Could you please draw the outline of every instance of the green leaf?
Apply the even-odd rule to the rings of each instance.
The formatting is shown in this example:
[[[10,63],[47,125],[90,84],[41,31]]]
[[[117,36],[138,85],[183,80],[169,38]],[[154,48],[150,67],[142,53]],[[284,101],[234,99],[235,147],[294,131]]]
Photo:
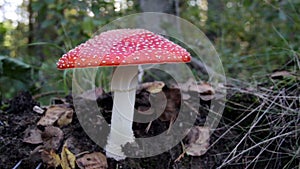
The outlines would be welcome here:
[[[100,11],[99,9],[99,5],[94,3],[93,3],[91,7],[91,9],[95,16],[99,15]]]
[[[31,81],[31,66],[16,59],[4,56],[0,56],[0,71],[1,77],[4,76],[8,77],[8,78],[22,81],[24,83],[30,83]]]
[[[43,21],[41,26],[42,28],[46,28],[52,25],[54,25],[55,21],[53,20],[46,20],[44,21]]]
[[[39,1],[35,2],[33,2],[32,5],[32,10],[36,12],[40,10],[41,8],[42,10],[42,8],[45,4]]]
[[[52,4],[56,1],[52,0],[46,0],[44,1],[48,4]]]
[[[287,17],[283,10],[280,10],[279,13],[279,18],[284,21],[288,18]]]
[[[81,28],[83,31],[85,33],[89,35],[93,33],[93,32],[94,25],[92,19],[88,17],[85,17],[81,26]]]

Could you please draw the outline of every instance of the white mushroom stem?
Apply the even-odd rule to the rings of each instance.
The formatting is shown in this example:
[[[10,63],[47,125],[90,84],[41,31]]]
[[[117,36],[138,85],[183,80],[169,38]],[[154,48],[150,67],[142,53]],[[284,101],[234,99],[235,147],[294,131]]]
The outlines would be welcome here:
[[[127,158],[122,150],[122,146],[128,143],[134,142],[134,136],[132,128],[133,119],[134,115],[134,108],[136,89],[138,82],[137,80],[138,66],[119,66],[115,71],[112,79],[111,86],[112,91],[114,91],[114,96],[112,113],[111,124],[111,130],[108,139],[106,147],[106,156],[113,158],[116,160],[121,160]]]
[[[139,70],[138,77],[138,82],[142,82],[143,78],[142,80],[144,74],[144,70],[141,65],[138,65],[138,72]]]

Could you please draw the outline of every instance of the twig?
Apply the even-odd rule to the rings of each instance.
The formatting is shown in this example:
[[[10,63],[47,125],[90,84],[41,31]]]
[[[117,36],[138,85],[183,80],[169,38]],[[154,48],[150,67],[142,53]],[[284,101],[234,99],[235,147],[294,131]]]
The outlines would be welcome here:
[[[261,104],[261,105],[257,107],[249,113],[244,117],[237,122],[227,130],[220,136],[218,138],[214,143],[212,143],[208,149],[212,147],[222,138],[232,129],[236,126],[240,124],[242,122],[248,117],[252,115],[253,112],[254,114],[257,110],[259,111],[263,108],[264,104],[265,103]]]
[[[19,167],[23,160],[21,160],[11,169],[17,169]]]
[[[179,162],[184,156],[187,150],[187,149],[182,141],[181,142],[182,150],[183,152],[177,157],[179,158],[176,158],[174,162]]]
[[[224,163],[220,166],[217,168],[221,168],[225,165],[236,159],[236,158],[250,150],[257,147],[257,146],[261,146],[260,145],[276,139],[280,137],[289,135],[294,133],[298,131],[299,130],[294,130],[296,131],[293,131],[279,135],[276,136],[269,139],[265,140],[250,147],[249,148],[242,151],[238,154],[233,157],[229,160]]]
[[[229,163],[247,151],[244,150],[242,152],[237,155],[236,154],[238,148],[243,141],[244,141],[254,128],[260,121],[273,105],[275,105],[276,101],[279,98],[275,98],[263,113],[263,114],[260,115],[251,126],[251,127],[248,132],[244,136],[235,147],[225,159],[223,163],[217,168],[220,168]],[[255,147],[256,147],[265,142],[270,141],[270,139],[265,140],[245,150],[250,150]],[[229,159],[230,156],[234,156],[233,157]],[[282,93],[280,93],[276,96],[278,96]],[[274,138],[278,138],[277,136]],[[284,135],[279,135],[281,136],[285,135],[283,134]],[[263,105],[265,103],[264,101]]]
[[[50,91],[48,92],[42,93],[34,95],[33,98],[34,99],[39,99],[39,98],[48,96],[53,95],[60,95],[66,93],[62,91]]]
[[[88,151],[84,151],[82,152],[81,152],[75,155],[76,158],[84,154],[91,153]]]
[[[258,97],[263,100],[271,103],[282,108],[295,113],[299,113],[298,112],[294,110],[279,103],[275,102],[274,103],[274,99],[281,97],[283,96],[275,95],[277,96],[272,96],[273,100],[271,100],[268,98],[266,98],[270,96],[263,93],[253,92],[251,92],[240,88],[234,87],[224,87],[225,89],[229,89],[239,91],[240,93],[244,93],[253,95]]]
[[[194,113],[199,114],[198,110],[191,105],[191,104],[186,101],[184,101],[184,104],[190,108]]]
[[[42,164],[42,163],[41,161],[35,169],[40,169],[40,168]]]

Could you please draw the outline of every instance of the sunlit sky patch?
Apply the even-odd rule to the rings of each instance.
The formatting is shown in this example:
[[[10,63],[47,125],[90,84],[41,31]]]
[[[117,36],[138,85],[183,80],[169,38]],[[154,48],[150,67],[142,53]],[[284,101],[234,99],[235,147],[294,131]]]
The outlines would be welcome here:
[[[23,19],[21,15],[19,10],[18,12],[19,7],[18,9],[18,5],[19,6],[22,4],[23,0],[0,0],[0,22],[2,22],[6,20],[11,20],[15,26],[15,23],[16,25],[18,21],[24,22],[24,17]]]

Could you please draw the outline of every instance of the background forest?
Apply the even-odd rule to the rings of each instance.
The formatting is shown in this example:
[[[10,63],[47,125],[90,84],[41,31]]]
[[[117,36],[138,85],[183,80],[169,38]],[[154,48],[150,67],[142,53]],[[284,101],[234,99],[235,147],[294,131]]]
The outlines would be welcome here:
[[[19,90],[30,90],[33,94],[48,91],[67,91],[69,84],[65,81],[67,75],[57,71],[55,65],[58,58],[65,52],[90,38],[102,26],[122,16],[144,11],[153,11],[170,13],[182,17],[199,27],[213,43],[222,61],[227,76],[260,83],[261,75],[266,75],[288,63],[297,60],[299,51],[300,27],[299,7],[300,3],[296,0],[267,0],[263,1],[257,0],[224,0],[220,1],[194,0],[179,0],[151,1],[151,7],[144,2],[135,0],[94,0],[67,1],[63,0],[49,0],[41,1],[29,0],[19,1],[16,11],[6,11],[9,6],[18,4],[17,1],[1,0],[0,5],[1,12],[0,35],[0,48],[1,60],[8,59],[16,59],[19,66],[17,70],[6,70],[1,66],[0,90],[2,97],[9,98]],[[19,71],[14,73],[10,71]]]

